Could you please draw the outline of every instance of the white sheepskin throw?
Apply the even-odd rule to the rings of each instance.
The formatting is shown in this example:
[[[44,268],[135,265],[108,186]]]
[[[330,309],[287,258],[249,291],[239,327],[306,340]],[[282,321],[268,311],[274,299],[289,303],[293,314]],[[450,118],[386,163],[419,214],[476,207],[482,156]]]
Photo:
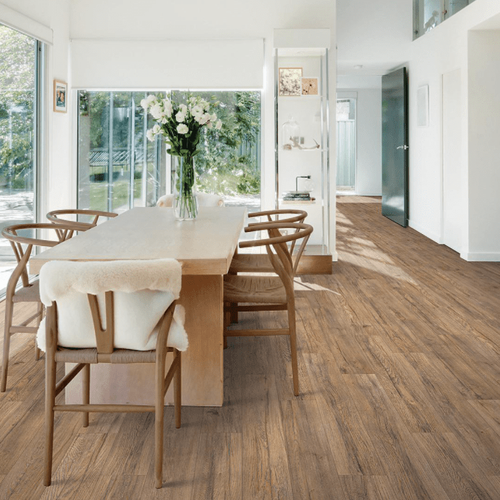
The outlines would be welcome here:
[[[201,193],[197,193],[198,206],[203,207],[207,207],[224,206],[224,201],[221,196],[214,194]],[[168,194],[159,198],[157,202],[157,207],[164,207],[168,208],[173,206],[173,194]]]
[[[97,295],[101,314],[101,321],[105,323],[105,307],[104,292],[114,291],[115,347],[119,348],[145,351],[155,349],[159,321],[170,304],[179,297],[181,287],[182,275],[180,263],[173,259],[143,261],[74,262],[68,261],[52,261],[43,266],[40,275],[40,294],[42,303],[48,307],[55,301],[58,307],[58,345],[66,347],[92,348],[96,346],[93,322],[88,300],[87,294]],[[184,352],[188,346],[188,339],[184,327],[184,310],[177,305],[168,340],[168,345]],[[45,320],[43,320],[37,334],[37,343],[40,349],[45,350]]]

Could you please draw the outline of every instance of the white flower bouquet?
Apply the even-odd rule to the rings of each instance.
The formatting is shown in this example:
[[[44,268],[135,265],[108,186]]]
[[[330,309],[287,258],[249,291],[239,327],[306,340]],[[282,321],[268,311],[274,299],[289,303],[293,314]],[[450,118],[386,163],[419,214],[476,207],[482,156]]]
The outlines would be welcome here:
[[[166,98],[161,98],[151,95],[141,101],[141,106],[155,119],[156,123],[153,128],[147,131],[147,136],[150,141],[154,140],[157,135],[162,135],[166,137],[166,143],[170,145],[169,154],[180,158],[180,166],[177,170],[176,191],[174,198],[174,207],[177,217],[182,220],[195,218],[197,214],[197,202],[193,189],[195,177],[194,168],[194,157],[197,153],[197,149],[200,139],[200,133],[203,127],[220,129],[223,125],[215,113],[209,113],[214,105],[199,97],[190,97],[187,104],[177,104]]]

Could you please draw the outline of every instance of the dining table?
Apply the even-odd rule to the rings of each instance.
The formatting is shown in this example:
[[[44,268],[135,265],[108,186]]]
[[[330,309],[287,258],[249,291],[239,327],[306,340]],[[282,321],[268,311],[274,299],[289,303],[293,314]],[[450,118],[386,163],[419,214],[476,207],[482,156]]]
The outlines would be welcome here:
[[[186,310],[185,328],[189,339],[189,347],[182,357],[182,404],[186,406],[223,406],[223,280],[228,271],[245,223],[246,207],[200,207],[196,220],[180,221],[175,218],[173,209],[160,207],[132,209],[123,213],[31,258],[30,263],[30,274],[38,274],[45,263],[54,260],[89,261],[176,259],[182,264],[182,285],[179,302]],[[154,399],[154,366],[144,364],[132,364],[126,365],[99,364],[91,366],[91,403],[130,404],[150,404]],[[81,384],[70,384],[66,389],[66,403],[77,403],[81,401]],[[166,404],[173,404],[173,395],[170,388],[166,396]]]

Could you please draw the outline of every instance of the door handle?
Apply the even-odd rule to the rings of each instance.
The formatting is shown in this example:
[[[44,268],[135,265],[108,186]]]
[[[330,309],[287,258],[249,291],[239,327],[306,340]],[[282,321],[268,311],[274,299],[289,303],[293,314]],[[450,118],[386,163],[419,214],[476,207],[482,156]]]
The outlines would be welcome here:
[[[405,151],[409,149],[409,146],[405,145],[401,145],[403,146],[399,146],[396,148],[397,150],[401,149],[405,150]]]

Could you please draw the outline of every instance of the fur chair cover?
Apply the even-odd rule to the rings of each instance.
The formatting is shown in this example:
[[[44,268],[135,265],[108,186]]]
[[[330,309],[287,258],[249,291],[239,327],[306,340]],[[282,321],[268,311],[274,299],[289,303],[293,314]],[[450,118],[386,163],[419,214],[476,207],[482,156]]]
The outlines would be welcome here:
[[[104,292],[114,291],[115,347],[143,351],[155,349],[156,345],[158,323],[165,311],[175,299],[179,298],[182,276],[180,263],[173,259],[159,259],[161,260],[87,262],[53,261],[43,265],[40,275],[40,294],[42,303],[48,307],[55,301],[58,307],[58,344],[65,347],[91,348],[96,346],[92,317],[86,294],[97,295],[101,314],[101,321],[105,324],[104,311]],[[184,327],[184,310],[177,305],[168,340],[168,345],[184,352],[188,346],[188,339]],[[45,350],[45,320],[43,320],[37,334],[37,343],[40,349]]]

